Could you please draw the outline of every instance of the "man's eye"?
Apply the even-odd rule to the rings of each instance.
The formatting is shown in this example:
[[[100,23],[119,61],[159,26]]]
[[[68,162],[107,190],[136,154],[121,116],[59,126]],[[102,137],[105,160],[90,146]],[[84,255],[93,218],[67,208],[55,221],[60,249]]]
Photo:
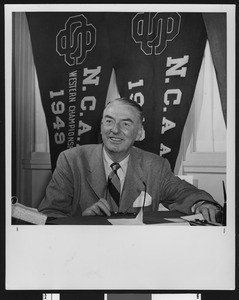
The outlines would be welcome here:
[[[107,119],[106,121],[105,119],[105,123],[108,125],[112,123],[112,120]]]
[[[123,122],[123,126],[126,127],[130,127],[131,123],[130,125],[130,122]]]

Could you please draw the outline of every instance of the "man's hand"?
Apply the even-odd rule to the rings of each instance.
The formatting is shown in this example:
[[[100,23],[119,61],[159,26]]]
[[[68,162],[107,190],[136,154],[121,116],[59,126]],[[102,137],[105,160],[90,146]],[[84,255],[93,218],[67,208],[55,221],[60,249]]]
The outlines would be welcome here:
[[[110,207],[106,199],[101,198],[98,202],[95,203],[91,206],[86,209],[82,214],[82,216],[88,216],[101,215],[105,215],[109,216],[111,215],[110,211]]]
[[[212,203],[207,202],[203,202],[201,205],[200,203],[196,206],[195,213],[195,214],[200,213],[202,214],[205,220],[213,222],[217,222],[217,220],[216,218],[219,212],[220,212],[220,208]]]

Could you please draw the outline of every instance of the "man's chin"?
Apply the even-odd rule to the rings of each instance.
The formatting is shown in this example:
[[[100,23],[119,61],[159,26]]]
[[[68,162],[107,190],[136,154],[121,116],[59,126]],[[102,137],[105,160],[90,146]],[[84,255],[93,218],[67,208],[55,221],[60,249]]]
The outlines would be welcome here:
[[[109,152],[118,153],[122,151],[120,147],[118,146],[120,145],[115,145],[109,144],[111,145],[107,145],[107,148]]]

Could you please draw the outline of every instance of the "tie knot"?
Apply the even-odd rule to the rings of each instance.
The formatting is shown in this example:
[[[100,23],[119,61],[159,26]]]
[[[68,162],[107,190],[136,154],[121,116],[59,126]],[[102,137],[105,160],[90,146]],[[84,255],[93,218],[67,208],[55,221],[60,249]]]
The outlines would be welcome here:
[[[116,162],[114,163],[113,163],[110,165],[113,171],[116,173],[119,168],[120,168],[120,164]]]

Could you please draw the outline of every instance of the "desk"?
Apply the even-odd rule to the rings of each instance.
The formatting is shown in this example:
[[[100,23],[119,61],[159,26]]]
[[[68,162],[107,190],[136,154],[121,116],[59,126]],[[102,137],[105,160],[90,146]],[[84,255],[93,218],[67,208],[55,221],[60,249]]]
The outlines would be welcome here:
[[[111,223],[106,219],[111,218],[135,218],[135,216],[132,216],[122,215],[120,216],[113,216],[109,217],[103,216],[83,216],[85,217],[80,216],[64,217],[56,219],[54,219],[48,218],[46,225],[111,225]],[[157,211],[155,212],[145,212],[143,222],[146,224],[171,223],[169,224],[173,223],[164,219],[165,218],[179,218],[185,214],[175,211]]]

